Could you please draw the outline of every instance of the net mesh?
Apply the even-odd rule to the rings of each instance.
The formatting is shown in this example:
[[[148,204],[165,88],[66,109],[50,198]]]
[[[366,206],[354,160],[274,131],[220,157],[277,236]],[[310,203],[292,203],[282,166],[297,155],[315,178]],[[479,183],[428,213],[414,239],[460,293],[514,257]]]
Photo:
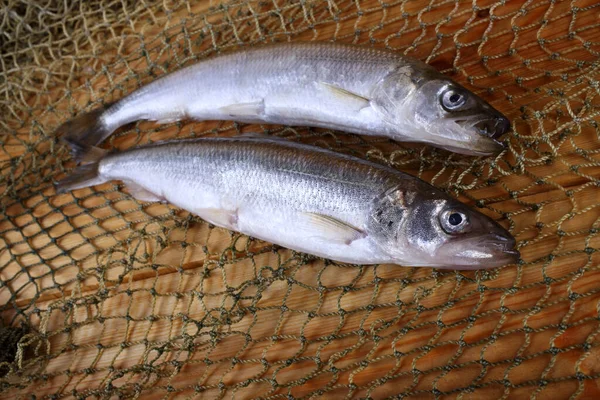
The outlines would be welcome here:
[[[593,0],[579,1],[374,1],[246,1],[242,2],[105,0],[98,1],[4,0],[0,12],[0,279],[0,391],[3,397],[60,398],[304,398],[312,396],[378,398],[437,398],[445,396],[465,398],[597,398],[600,394],[600,272],[600,161],[599,100],[600,4]],[[170,205],[137,202],[115,182],[56,196],[51,183],[74,167],[66,149],[56,141],[52,131],[62,122],[122,96],[162,75],[219,52],[261,43],[288,40],[330,40],[389,48],[426,61],[490,101],[514,122],[508,150],[495,159],[466,157],[429,148],[317,129],[247,125],[230,122],[135,123],[110,137],[104,147],[121,149],[167,138],[233,135],[243,131],[260,131],[372,159],[417,175],[501,221],[518,238],[522,259],[518,265],[486,271],[454,271],[392,266],[349,266],[314,258],[215,227]]]

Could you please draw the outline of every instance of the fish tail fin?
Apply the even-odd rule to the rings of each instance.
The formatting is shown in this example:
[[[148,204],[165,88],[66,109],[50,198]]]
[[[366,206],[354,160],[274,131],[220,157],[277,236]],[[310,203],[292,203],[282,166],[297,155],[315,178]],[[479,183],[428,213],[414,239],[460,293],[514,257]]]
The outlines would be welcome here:
[[[75,157],[78,161],[87,162],[86,164],[76,167],[69,176],[61,180],[55,185],[57,193],[63,193],[68,191],[100,184],[108,180],[99,175],[99,162],[103,159],[107,152],[99,148],[79,143],[75,141],[67,141],[71,147]]]
[[[78,116],[71,120],[64,123],[56,129],[56,134],[64,141],[74,141],[92,146],[97,145],[113,132],[107,125],[102,117],[108,107],[101,107]]]
[[[107,151],[91,145],[79,141],[72,138],[63,138],[63,141],[69,146],[72,157],[79,163],[91,163],[98,162],[106,155]]]

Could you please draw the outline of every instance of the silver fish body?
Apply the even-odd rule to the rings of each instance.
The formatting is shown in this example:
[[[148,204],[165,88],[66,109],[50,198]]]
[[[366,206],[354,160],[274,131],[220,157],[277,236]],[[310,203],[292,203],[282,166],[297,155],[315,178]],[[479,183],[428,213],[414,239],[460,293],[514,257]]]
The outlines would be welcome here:
[[[186,119],[203,120],[234,120],[242,122],[309,126],[335,129],[359,134],[385,136],[399,141],[420,142],[465,154],[486,155],[498,153],[503,147],[496,139],[508,130],[510,124],[506,118],[482,99],[426,64],[387,50],[331,43],[284,43],[251,48],[211,58],[165,76],[133,92],[104,110],[98,110],[62,126],[59,131],[76,140],[84,137],[87,144],[96,145],[121,126],[137,120],[168,122]]]
[[[98,156],[97,162],[81,166],[58,185],[59,192],[116,180],[123,180],[134,197],[149,201],[164,200],[201,217],[211,223],[296,250],[339,261],[361,264],[392,263],[410,266],[433,266],[447,268],[488,268],[515,262],[518,256],[512,236],[493,220],[453,199],[434,187],[412,176],[382,165],[315,147],[282,140],[258,138],[205,138],[161,143]]]

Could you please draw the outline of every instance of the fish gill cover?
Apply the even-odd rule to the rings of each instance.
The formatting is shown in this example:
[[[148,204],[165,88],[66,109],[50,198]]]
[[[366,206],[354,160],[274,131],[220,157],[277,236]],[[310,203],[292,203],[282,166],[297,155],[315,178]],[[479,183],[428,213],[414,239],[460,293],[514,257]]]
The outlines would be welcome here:
[[[440,398],[445,396],[511,398],[590,398],[599,396],[600,358],[600,254],[600,153],[599,106],[600,4],[595,1],[232,1],[117,1],[7,0],[0,10],[0,307],[3,328],[15,341],[0,364],[1,397],[70,398],[250,398],[363,397]],[[335,41],[387,48],[424,60],[480,95],[511,119],[513,130],[507,137],[508,148],[496,158],[473,158],[424,147],[318,129],[245,125],[230,122],[136,123],[118,131],[102,146],[114,150],[171,138],[228,135],[257,130],[381,162],[423,178],[500,221],[517,237],[522,257],[520,264],[492,270],[464,272],[392,266],[349,266],[316,259],[212,226],[170,205],[135,201],[115,182],[56,196],[52,183],[74,167],[67,148],[55,140],[54,129],[72,117],[111,102],[166,73],[221,52],[276,41]]]

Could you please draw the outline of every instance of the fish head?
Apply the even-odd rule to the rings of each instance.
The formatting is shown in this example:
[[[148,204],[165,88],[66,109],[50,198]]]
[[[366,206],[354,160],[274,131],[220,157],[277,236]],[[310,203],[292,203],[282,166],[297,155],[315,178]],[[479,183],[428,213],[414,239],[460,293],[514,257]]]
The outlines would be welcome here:
[[[403,131],[417,132],[419,136],[416,140],[429,143],[435,146],[459,153],[471,155],[487,156],[497,154],[505,148],[499,140],[511,127],[510,120],[484,100],[464,87],[425,64],[416,62],[387,78],[380,88],[381,96],[375,99],[380,101],[381,108],[385,108],[390,122],[398,128],[400,136]]]
[[[413,104],[416,123],[436,137],[438,146],[454,151],[459,151],[464,148],[468,151],[485,155],[497,154],[505,147],[497,140],[510,129],[510,122],[506,117],[478,96],[453,81],[444,78],[431,80],[422,82],[416,90]]]
[[[447,196],[433,189],[428,192],[401,196],[402,206],[389,201],[380,202],[373,219],[377,219],[377,212],[384,216],[375,232],[376,240],[393,259],[409,261],[408,265],[460,269],[474,269],[493,268],[517,262],[520,253],[515,249],[515,239],[508,231],[490,218]]]

